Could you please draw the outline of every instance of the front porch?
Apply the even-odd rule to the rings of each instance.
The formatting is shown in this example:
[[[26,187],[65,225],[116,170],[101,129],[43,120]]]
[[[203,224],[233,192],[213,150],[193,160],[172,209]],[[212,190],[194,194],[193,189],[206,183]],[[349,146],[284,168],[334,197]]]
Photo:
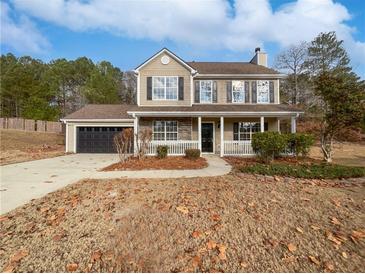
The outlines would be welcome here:
[[[204,154],[216,154],[222,157],[227,156],[253,156],[254,154],[251,144],[252,136],[257,132],[272,131],[281,132],[281,121],[290,121],[290,129],[292,133],[296,132],[296,115],[291,116],[282,116],[278,117],[268,116],[253,117],[241,116],[242,117],[212,116],[182,117],[134,117],[134,128],[136,133],[142,128],[146,127],[152,129],[152,139],[148,144],[147,151],[147,155],[156,155],[158,145],[164,145],[169,147],[168,155],[185,155],[185,149],[199,149]],[[134,142],[138,142],[137,137]]]

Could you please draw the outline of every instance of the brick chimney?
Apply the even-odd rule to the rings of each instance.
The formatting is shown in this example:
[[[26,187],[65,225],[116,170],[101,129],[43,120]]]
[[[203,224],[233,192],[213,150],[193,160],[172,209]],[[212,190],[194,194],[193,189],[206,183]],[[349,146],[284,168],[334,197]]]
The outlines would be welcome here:
[[[267,67],[267,54],[261,51],[260,47],[256,47],[258,48],[255,48],[255,54],[250,63],[258,65],[261,65]]]

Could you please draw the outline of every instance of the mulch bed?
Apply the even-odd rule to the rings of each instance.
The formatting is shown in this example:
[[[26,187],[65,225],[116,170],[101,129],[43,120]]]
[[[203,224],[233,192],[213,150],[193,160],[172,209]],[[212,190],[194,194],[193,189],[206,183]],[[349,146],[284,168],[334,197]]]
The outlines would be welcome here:
[[[170,170],[193,169],[201,169],[207,167],[208,164],[205,158],[199,158],[195,160],[192,160],[185,157],[180,156],[172,157],[173,156],[160,159],[156,157],[146,157],[142,159],[139,159],[135,157],[130,158],[124,163],[120,162],[113,164],[102,169],[102,171],[110,171],[133,170]]]
[[[49,194],[0,217],[0,270],[18,272],[363,272],[365,253],[365,205],[364,201],[365,187],[363,183],[346,187],[322,187],[312,180],[302,180],[281,178],[277,180],[271,177],[242,174],[205,178],[85,180]]]

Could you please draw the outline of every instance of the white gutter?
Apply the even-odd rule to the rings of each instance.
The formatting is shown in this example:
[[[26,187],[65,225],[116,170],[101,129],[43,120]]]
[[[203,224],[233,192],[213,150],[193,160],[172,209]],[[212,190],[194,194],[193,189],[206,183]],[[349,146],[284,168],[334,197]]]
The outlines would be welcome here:
[[[202,74],[198,73],[194,75],[194,78],[258,78],[273,79],[284,78],[288,76],[285,74]]]
[[[136,111],[134,112],[128,112],[126,113],[131,114],[137,116],[145,115],[157,117],[160,116],[172,116],[170,115],[177,116],[185,117],[188,116],[207,116],[212,117],[229,116],[233,117],[242,116],[251,116],[255,117],[260,116],[267,116],[265,117],[274,116],[286,116],[290,115],[293,116],[293,115],[297,116],[301,113],[304,113],[304,111],[281,111],[249,112],[216,112],[218,111],[212,112],[202,112],[174,111],[170,111],[172,112],[164,111],[150,111],[146,112],[142,111]]]

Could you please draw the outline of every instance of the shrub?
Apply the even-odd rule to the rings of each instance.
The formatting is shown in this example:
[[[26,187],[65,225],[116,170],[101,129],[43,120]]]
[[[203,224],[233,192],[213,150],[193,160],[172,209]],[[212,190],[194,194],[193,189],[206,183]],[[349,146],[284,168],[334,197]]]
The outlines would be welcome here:
[[[189,159],[194,159],[194,160],[199,158],[201,153],[199,149],[185,149],[185,157]]]
[[[293,177],[299,178],[316,179],[329,179],[342,178],[361,177],[365,176],[365,167],[354,167],[337,165],[321,164],[309,164],[295,165],[280,163],[271,164],[269,165],[257,163],[252,165],[245,166],[238,168],[242,172],[274,176],[275,175]]]
[[[161,146],[157,146],[157,157],[161,159],[164,158],[168,157],[167,156],[169,147],[167,146],[159,145]]]
[[[301,155],[302,156],[304,157],[308,155],[310,148],[314,143],[314,136],[310,134],[298,133],[294,133],[290,134],[287,134],[287,140],[288,144],[287,145],[290,150],[297,156]]]
[[[254,151],[263,161],[267,163],[271,161],[276,157],[277,157],[284,152],[287,146],[287,140],[286,135],[281,134],[277,132],[261,132],[253,134],[252,143],[252,147]]]

